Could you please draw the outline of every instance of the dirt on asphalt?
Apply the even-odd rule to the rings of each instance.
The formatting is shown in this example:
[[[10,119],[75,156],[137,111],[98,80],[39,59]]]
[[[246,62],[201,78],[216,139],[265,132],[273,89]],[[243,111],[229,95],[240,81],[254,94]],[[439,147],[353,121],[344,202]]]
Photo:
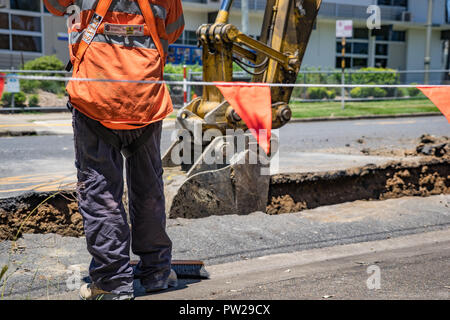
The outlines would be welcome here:
[[[377,156],[394,156],[401,157],[422,156],[439,157],[437,158],[446,157],[450,157],[450,138],[445,136],[438,137],[427,134],[423,134],[416,142],[416,147],[412,149],[404,149],[398,148],[394,149],[390,148],[381,148],[377,149],[365,148],[361,149],[361,153],[366,155]],[[364,144],[364,139],[359,139],[356,141],[360,144]]]
[[[78,211],[78,206],[73,192],[55,193],[30,193],[17,197],[0,200],[0,240],[14,240],[21,236],[22,233],[54,233],[66,236],[83,236],[83,224],[82,217]]]

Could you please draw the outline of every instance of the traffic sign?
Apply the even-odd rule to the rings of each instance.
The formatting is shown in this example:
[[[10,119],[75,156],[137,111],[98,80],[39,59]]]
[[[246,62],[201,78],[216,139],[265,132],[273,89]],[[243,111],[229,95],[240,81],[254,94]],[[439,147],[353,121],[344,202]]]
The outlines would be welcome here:
[[[353,21],[351,20],[337,20],[336,23],[336,37],[339,38],[352,38],[353,36]]]
[[[6,81],[5,90],[6,92],[15,93],[19,93],[20,91],[20,83],[18,79],[17,78],[13,78],[10,76],[18,76],[15,74],[9,74],[8,76],[7,74]]]

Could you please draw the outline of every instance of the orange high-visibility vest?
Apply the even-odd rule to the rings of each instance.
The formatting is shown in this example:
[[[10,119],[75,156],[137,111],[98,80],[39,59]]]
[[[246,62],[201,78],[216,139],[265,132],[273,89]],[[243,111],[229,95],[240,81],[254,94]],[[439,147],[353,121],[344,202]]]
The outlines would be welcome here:
[[[63,15],[69,6],[76,5],[80,8],[80,27],[77,31],[75,24],[69,32],[69,46],[71,61],[74,66],[73,77],[80,78],[126,80],[162,80],[164,64],[169,44],[175,42],[185,28],[181,0],[44,0],[47,10],[56,15]],[[163,119],[174,110],[166,84],[143,84],[120,82],[69,81],[67,88],[72,105],[84,114],[111,129],[135,129]]]

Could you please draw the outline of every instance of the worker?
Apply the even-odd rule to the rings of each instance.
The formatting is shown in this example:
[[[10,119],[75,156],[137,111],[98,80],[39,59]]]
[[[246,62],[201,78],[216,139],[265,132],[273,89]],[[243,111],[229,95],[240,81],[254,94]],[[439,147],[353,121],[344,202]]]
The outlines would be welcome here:
[[[101,79],[106,81],[69,81],[67,88],[69,99],[68,107],[72,110],[75,148],[75,162],[78,177],[77,194],[79,210],[83,218],[87,249],[92,256],[89,271],[91,282],[80,287],[80,298],[86,300],[100,299],[117,300],[134,299],[133,280],[138,278],[147,292],[163,290],[177,285],[177,277],[171,266],[172,243],[166,232],[166,223],[163,172],[160,151],[162,120],[174,110],[167,87],[161,81],[169,44],[175,42],[185,28],[181,0],[136,0],[132,1],[104,0],[44,0],[45,6],[51,13],[61,16],[68,14],[73,21],[72,13],[79,14],[78,24],[69,25],[69,37],[70,65],[73,69],[73,78]],[[122,199],[124,188],[124,162],[126,167],[130,228]],[[130,245],[132,250],[140,259],[135,269],[130,264]],[[109,79],[130,81],[108,81]]]

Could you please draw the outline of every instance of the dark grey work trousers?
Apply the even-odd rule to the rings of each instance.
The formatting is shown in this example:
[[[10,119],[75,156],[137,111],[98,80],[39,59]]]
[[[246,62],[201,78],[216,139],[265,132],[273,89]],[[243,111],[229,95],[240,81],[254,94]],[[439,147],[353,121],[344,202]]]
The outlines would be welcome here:
[[[124,159],[120,151],[97,136],[87,125],[89,121],[94,121],[73,108],[73,121],[77,174],[78,178],[77,193],[79,210],[83,218],[88,251],[92,256],[89,272],[91,280],[101,289],[115,293],[133,293],[133,269],[130,264],[130,242],[133,253],[140,257],[140,261],[135,271],[139,276],[144,287],[164,282],[170,273],[172,243],[166,232],[165,200],[163,191],[162,168],[160,148],[162,121],[151,124],[144,128],[132,130],[113,130],[125,145],[129,144],[146,130],[154,130],[153,134],[139,150],[125,161],[131,226],[130,230],[122,200],[124,187],[123,172]]]

